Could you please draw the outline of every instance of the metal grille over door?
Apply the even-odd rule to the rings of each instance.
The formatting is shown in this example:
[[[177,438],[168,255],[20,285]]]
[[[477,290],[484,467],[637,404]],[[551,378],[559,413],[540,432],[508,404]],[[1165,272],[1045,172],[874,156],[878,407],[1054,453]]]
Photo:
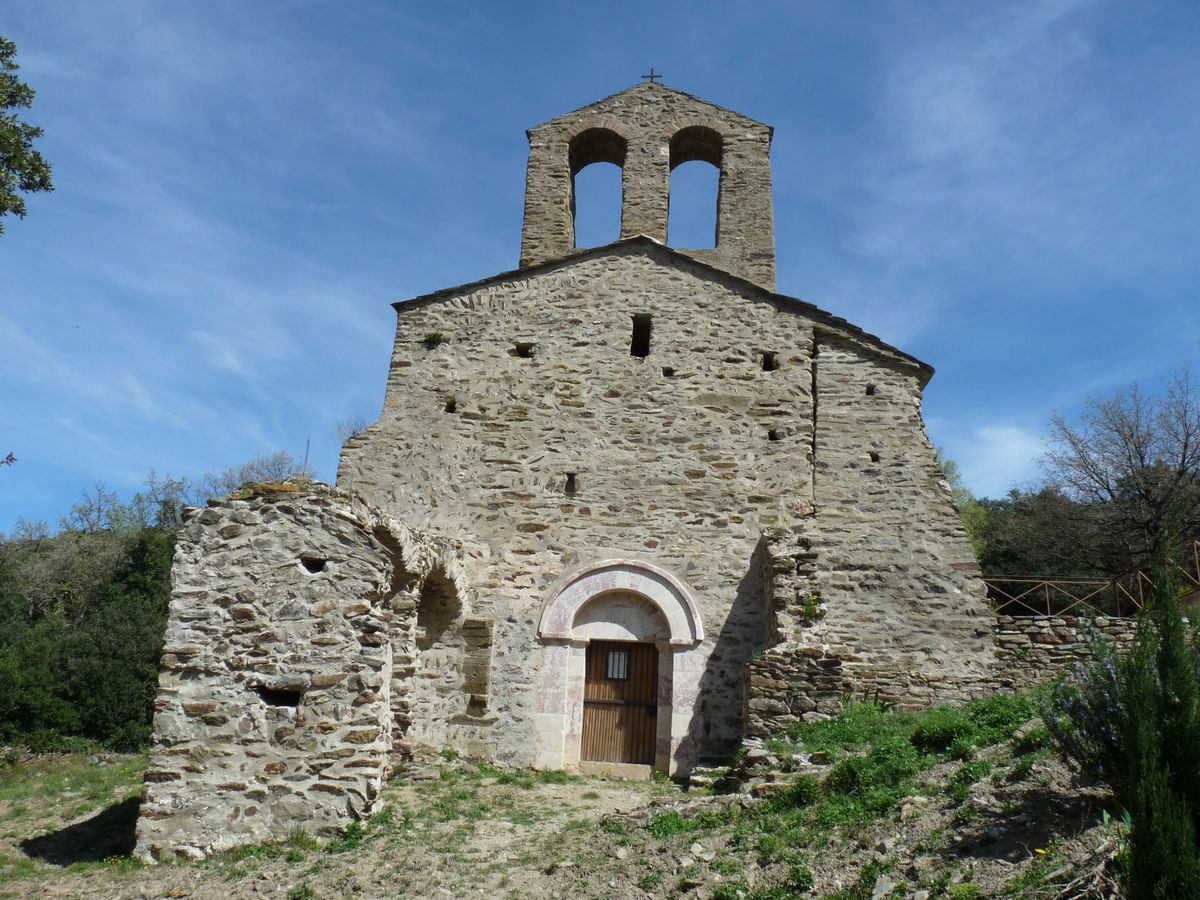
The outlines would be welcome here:
[[[657,722],[658,650],[653,643],[594,641],[587,646],[581,760],[654,765]]]

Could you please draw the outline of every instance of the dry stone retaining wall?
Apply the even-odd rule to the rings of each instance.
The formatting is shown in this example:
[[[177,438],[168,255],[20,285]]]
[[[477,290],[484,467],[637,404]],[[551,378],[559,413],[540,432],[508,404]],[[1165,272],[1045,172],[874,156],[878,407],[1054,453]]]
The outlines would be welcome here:
[[[1046,683],[1091,660],[1091,639],[1098,636],[1123,653],[1130,649],[1136,633],[1136,619],[1111,617],[1079,618],[1052,616],[1017,617],[1004,615],[995,618],[995,654],[985,675],[975,678],[935,672],[891,672],[875,669],[850,669],[839,650],[819,643],[784,643],[770,649],[750,663],[747,685],[747,736],[763,738],[775,735],[802,721],[812,721],[839,712],[845,698],[874,699],[905,709],[921,708],[937,703],[958,702],[1000,691],[1019,691]]]
[[[1127,651],[1133,642],[1137,619],[1109,617],[1084,618],[1051,616],[1018,617],[1003,615],[996,618],[997,658],[990,681],[993,687],[1021,690],[1050,680],[1091,658],[1089,641],[1093,635],[1101,637],[1122,651]]]

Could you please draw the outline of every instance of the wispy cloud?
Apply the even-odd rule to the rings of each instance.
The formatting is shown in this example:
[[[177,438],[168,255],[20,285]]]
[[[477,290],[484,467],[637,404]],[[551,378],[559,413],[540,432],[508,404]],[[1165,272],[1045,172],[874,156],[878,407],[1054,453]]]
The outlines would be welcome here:
[[[1200,129],[1183,113],[1200,105],[1200,68],[1186,22],[1168,21],[1153,2],[1137,11],[1139,30],[1122,29],[1116,4],[1031,2],[993,6],[881,4],[867,17],[834,5],[765,4],[757,15],[732,19],[720,4],[695,4],[683,22],[674,10],[619,0],[600,9],[537,3],[517,15],[492,3],[408,8],[385,2],[338,4],[297,0],[164,5],[153,0],[10,0],[4,27],[38,96],[31,117],[47,129],[42,147],[55,166],[56,193],[31,199],[30,215],[0,238],[0,373],[5,387],[0,423],[22,463],[0,480],[0,528],[21,512],[53,520],[91,480],[134,489],[144,468],[193,475],[283,446],[301,454],[308,438],[320,473],[332,478],[337,448],[331,422],[346,414],[373,415],[379,408],[393,326],[388,302],[511,267],[518,249],[527,126],[629,84],[653,61],[678,86],[777,123],[775,150],[781,285],[939,366],[931,416],[975,490],[997,494],[1022,475],[1038,427],[1075,395],[1142,377],[1160,361],[1136,341],[1156,318],[1127,311],[1160,295],[1173,303],[1158,334],[1174,339],[1200,318],[1181,298],[1198,277],[1191,246],[1200,190],[1193,173]],[[739,47],[761,50],[753,67],[744,66]]]
[[[965,482],[978,497],[1001,497],[1014,487],[1022,487],[1041,478],[1040,461],[1045,451],[1042,435],[1022,426],[1009,424],[982,425],[947,446],[947,454],[959,464]]]

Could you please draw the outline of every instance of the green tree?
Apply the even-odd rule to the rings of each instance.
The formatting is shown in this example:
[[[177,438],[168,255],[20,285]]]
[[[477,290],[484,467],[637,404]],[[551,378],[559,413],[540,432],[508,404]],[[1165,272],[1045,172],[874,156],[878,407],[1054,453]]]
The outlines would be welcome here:
[[[951,490],[953,500],[961,518],[969,540],[977,558],[982,560],[984,553],[984,534],[986,529],[989,510],[973,493],[966,485],[956,462],[944,456],[942,449],[937,447],[937,455],[939,463]]]
[[[1071,498],[1054,487],[1043,486],[1035,489],[1012,489],[1004,498],[978,500],[986,512],[977,534],[982,546],[981,565],[986,575],[1080,577],[1114,576],[1129,570],[1142,561],[1129,555],[1125,547],[1104,530],[1099,504]]]
[[[33,141],[42,136],[43,130],[20,120],[15,110],[31,108],[34,91],[15,76],[19,67],[14,60],[17,46],[11,41],[0,36],[0,217],[12,212],[23,218],[27,209],[21,192],[52,191],[50,164],[33,147]],[[4,224],[0,221],[0,235]]]

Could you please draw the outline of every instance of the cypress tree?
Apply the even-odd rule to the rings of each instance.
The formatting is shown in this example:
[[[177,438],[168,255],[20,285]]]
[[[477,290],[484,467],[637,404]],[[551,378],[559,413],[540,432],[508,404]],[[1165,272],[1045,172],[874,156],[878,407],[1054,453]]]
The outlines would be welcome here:
[[[1200,899],[1200,858],[1195,838],[1200,832],[1200,761],[1195,754],[1200,736],[1200,692],[1197,685],[1197,644],[1182,616],[1179,600],[1180,585],[1175,567],[1161,548],[1152,569],[1155,575],[1151,609],[1144,616],[1126,670],[1124,708],[1129,712],[1125,723],[1128,772],[1127,803],[1132,819],[1130,858],[1126,889],[1131,900],[1157,898]]]

